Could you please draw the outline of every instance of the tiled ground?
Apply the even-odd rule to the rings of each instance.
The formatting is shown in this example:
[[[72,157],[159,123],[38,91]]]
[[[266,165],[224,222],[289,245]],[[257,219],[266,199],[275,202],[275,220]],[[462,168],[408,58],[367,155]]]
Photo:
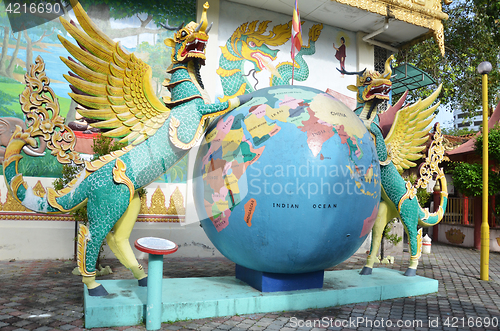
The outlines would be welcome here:
[[[163,330],[207,330],[258,331],[319,330],[323,329],[340,330],[500,330],[500,254],[490,253],[489,281],[479,281],[480,254],[476,250],[433,244],[431,254],[422,257],[417,274],[423,276],[439,280],[439,293],[429,295],[311,310],[235,316],[161,324]],[[77,331],[84,328],[82,284],[79,277],[70,274],[75,265],[74,261],[48,260],[34,261],[0,261],[0,331],[49,330],[70,330]],[[193,258],[178,258],[167,256],[164,262],[164,277],[194,277],[234,275],[234,264],[223,258],[197,259]],[[115,260],[108,260],[103,264],[112,266],[114,273],[102,279],[115,279],[132,278],[131,274]],[[364,265],[365,255],[355,255],[334,269],[359,269]],[[402,271],[406,269],[409,253],[402,253],[396,257],[394,265],[389,267]],[[109,328],[113,330],[145,330],[144,325],[131,327]],[[147,266],[147,261],[142,261],[143,265]]]

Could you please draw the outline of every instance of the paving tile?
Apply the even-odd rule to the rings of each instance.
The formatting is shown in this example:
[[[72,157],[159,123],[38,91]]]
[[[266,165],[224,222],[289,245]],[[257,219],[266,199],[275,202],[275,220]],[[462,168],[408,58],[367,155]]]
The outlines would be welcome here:
[[[432,254],[423,256],[416,274],[439,280],[439,293],[416,297],[396,299],[370,303],[366,302],[323,309],[313,309],[295,312],[279,312],[233,316],[162,324],[161,330],[234,331],[311,331],[311,327],[292,327],[291,318],[314,321],[326,317],[332,321],[327,330],[402,330],[394,326],[383,328],[370,328],[365,325],[344,327],[334,322],[354,320],[358,317],[373,321],[422,320],[423,324],[410,330],[445,330],[445,318],[495,318],[500,319],[500,275],[500,254],[490,253],[490,282],[479,281],[479,251],[437,244],[432,246]],[[38,331],[67,330],[78,331],[83,330],[82,285],[78,278],[69,276],[75,264],[67,261],[39,260],[31,261],[0,262],[0,282],[4,284],[0,298],[0,331]],[[234,264],[224,258],[170,258],[164,264],[164,277],[234,276]],[[131,279],[130,272],[114,260],[106,260],[104,264],[112,266],[113,273],[102,279]],[[358,254],[330,270],[361,269],[365,262],[366,254]],[[404,272],[408,266],[409,254],[405,252],[395,256],[395,264],[383,266]],[[145,331],[144,325],[129,327],[92,329],[92,331],[112,330],[117,331]],[[474,330],[466,327],[450,328],[454,330]],[[439,325],[433,327],[431,321],[438,321]],[[483,328],[478,330],[493,330],[498,328]],[[147,261],[141,261],[143,265],[147,266]],[[325,330],[318,327],[316,331]]]

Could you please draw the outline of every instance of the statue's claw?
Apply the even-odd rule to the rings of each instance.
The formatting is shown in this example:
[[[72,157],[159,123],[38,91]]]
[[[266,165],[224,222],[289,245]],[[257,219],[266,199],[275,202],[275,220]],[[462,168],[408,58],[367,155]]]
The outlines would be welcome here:
[[[138,280],[138,286],[143,287],[147,287],[148,276],[147,278],[147,276],[143,278]]]
[[[88,289],[88,292],[89,296],[104,296],[108,295],[108,293],[105,288],[101,285],[100,285],[97,287],[92,289]]]
[[[360,273],[360,275],[371,275],[372,273],[373,268],[372,268],[365,266],[364,266]]]
[[[408,268],[404,274],[404,275],[409,277],[416,276],[416,269],[410,268]]]

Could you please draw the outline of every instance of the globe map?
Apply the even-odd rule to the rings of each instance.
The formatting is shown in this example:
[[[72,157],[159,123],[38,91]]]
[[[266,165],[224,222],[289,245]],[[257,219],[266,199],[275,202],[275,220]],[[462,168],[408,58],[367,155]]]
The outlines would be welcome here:
[[[379,163],[374,144],[365,126],[351,110],[336,98],[322,91],[302,86],[278,86],[252,92],[253,99],[222,117],[210,126],[198,153],[194,171],[195,203],[204,231],[218,250],[235,263],[254,270],[277,273],[302,273],[320,270],[337,265],[352,255],[361,245],[372,228],[378,209],[381,191]]]

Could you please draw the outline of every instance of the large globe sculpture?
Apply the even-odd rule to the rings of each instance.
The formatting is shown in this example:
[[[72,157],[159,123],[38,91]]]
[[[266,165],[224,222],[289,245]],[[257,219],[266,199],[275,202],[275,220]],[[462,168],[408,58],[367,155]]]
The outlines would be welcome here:
[[[328,94],[312,88],[295,86],[278,86],[255,91],[252,100],[227,114],[211,125],[197,155],[194,177],[196,207],[205,233],[219,251],[230,260],[244,267],[258,271],[274,273],[303,273],[321,270],[337,265],[352,255],[361,245],[372,228],[378,210],[381,192],[379,163],[373,141],[365,126],[354,113],[341,102]]]

